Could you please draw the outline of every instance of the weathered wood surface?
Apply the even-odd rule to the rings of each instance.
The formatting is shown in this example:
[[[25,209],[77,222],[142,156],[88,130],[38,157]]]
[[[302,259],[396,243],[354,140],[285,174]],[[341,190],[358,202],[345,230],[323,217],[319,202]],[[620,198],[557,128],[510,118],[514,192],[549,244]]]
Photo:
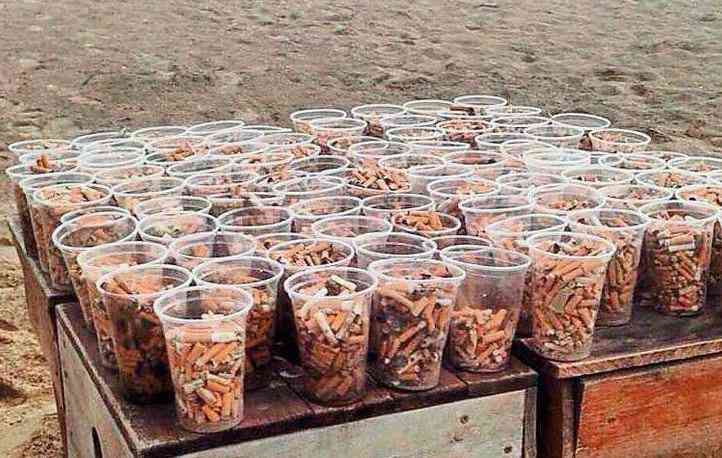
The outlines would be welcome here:
[[[102,448],[107,440],[126,443],[107,445],[110,454],[125,448],[134,456],[166,456],[200,452],[200,456],[209,456],[233,444],[255,446],[262,438],[269,443],[278,437],[279,443],[299,444],[288,436],[332,429],[341,445],[348,432],[365,437],[363,446],[368,447],[376,440],[362,434],[366,431],[373,432],[395,424],[397,428],[412,428],[417,424],[436,424],[426,414],[427,408],[450,400],[475,401],[479,404],[459,417],[463,426],[448,424],[429,442],[430,452],[441,446],[440,437],[444,437],[450,450],[465,450],[463,445],[453,445],[467,440],[465,432],[461,441],[453,441],[453,435],[458,428],[478,430],[481,436],[474,438],[476,446],[484,446],[497,431],[483,429],[497,421],[506,432],[501,437],[511,456],[522,456],[526,390],[536,385],[536,374],[518,361],[514,362],[513,369],[492,377],[487,381],[468,384],[450,372],[444,371],[440,387],[426,392],[414,400],[412,395],[396,393],[373,384],[369,394],[362,402],[350,406],[331,408],[314,404],[302,398],[294,391],[299,389],[293,378],[285,380],[277,375],[268,387],[246,394],[246,420],[231,431],[205,436],[184,431],[177,426],[173,405],[136,406],[125,401],[119,394],[119,388],[115,375],[98,364],[97,348],[93,336],[79,324],[81,318],[77,304],[60,306],[58,318],[61,331],[61,356],[66,395],[72,405],[68,406],[68,425],[74,429],[71,445],[86,451],[92,448],[92,434],[93,422],[112,422],[115,426],[102,426],[109,436],[102,436]],[[401,416],[391,423],[370,421],[411,411],[419,416],[409,426],[409,416]],[[99,404],[92,404],[92,398],[76,391],[90,388],[97,393]],[[105,418],[93,417],[84,418],[86,410],[104,411]],[[287,368],[280,359],[275,369],[278,375]],[[489,396],[478,397],[478,393],[485,382]],[[83,385],[74,381],[84,377],[86,381]],[[491,400],[501,395],[505,401]],[[471,412],[487,412],[479,417]],[[455,410],[444,410],[447,417]],[[505,378],[509,380],[509,388],[503,384]],[[328,440],[322,436],[313,440]],[[289,445],[293,451],[299,445]],[[311,449],[300,449],[312,454]],[[423,429],[424,436],[430,430]]]
[[[543,359],[536,354],[531,347],[529,338],[517,342],[514,349],[516,355],[523,361],[541,373],[545,373],[557,378],[567,378],[632,368],[714,354],[722,352],[722,314],[719,309],[708,306],[702,314],[696,317],[678,318],[663,315],[647,308],[637,308],[630,324],[624,326],[609,328],[597,328],[595,331],[591,356],[581,361],[573,362],[556,362]]]
[[[586,377],[581,380],[579,407],[579,426],[577,435],[576,458],[629,457],[717,457],[722,456],[722,357],[704,357],[685,362],[664,365],[642,370],[623,371],[612,375]]]
[[[539,457],[574,458],[576,426],[576,407],[577,379],[556,379],[547,375],[541,375],[539,380],[538,393],[537,441]]]

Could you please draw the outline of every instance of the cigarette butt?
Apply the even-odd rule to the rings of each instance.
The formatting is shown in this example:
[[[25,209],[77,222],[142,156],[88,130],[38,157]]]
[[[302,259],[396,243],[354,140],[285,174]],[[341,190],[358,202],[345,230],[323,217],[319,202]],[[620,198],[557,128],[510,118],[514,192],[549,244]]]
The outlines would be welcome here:
[[[225,348],[226,344],[222,343],[218,343],[213,345],[210,349],[206,350],[195,362],[194,365],[199,368],[204,365]]]
[[[484,335],[482,340],[483,340],[484,345],[488,345],[502,340],[504,339],[506,334],[503,330],[499,330],[499,331]]]
[[[232,406],[234,399],[234,395],[231,391],[224,393],[222,401],[221,416],[224,417],[229,417],[231,414]]]
[[[206,384],[207,389],[208,389],[214,392],[221,393],[226,393],[230,392],[230,387],[228,386],[222,385],[216,382],[212,381],[207,381]]]
[[[220,416],[210,407],[206,404],[201,408],[203,412],[206,416],[210,422],[216,422],[220,421]]]
[[[223,346],[220,351],[215,354],[211,359],[214,363],[218,364],[222,362],[225,358],[239,346],[239,341],[233,341],[235,342],[230,342],[226,344],[219,344]]]

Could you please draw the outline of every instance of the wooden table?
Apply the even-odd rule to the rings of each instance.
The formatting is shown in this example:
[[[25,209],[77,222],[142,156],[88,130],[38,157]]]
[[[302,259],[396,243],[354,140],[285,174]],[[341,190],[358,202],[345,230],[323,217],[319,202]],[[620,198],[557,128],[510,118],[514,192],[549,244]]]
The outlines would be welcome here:
[[[540,373],[539,454],[543,457],[635,457],[722,456],[722,314],[719,308],[709,307],[701,316],[686,318],[677,318],[661,315],[647,308],[637,309],[630,325],[621,327],[596,329],[591,357],[578,362],[553,362],[541,358],[532,350],[528,339],[517,342],[514,353]]]
[[[72,302],[76,299],[73,294],[52,289],[49,285],[49,278],[47,274],[43,273],[37,260],[28,256],[26,252],[19,220],[10,220],[8,223],[15,247],[22,266],[27,310],[31,324],[37,334],[42,352],[48,363],[52,378],[63,444],[66,445],[66,437],[64,417],[64,408],[62,383],[59,371],[56,320],[56,307],[62,303]]]
[[[269,387],[245,394],[245,422],[230,431],[209,435],[192,434],[177,427],[173,404],[142,406],[130,404],[121,397],[115,374],[99,365],[95,338],[82,325],[79,307],[73,303],[58,307],[59,344],[66,409],[69,455],[75,457],[175,456],[196,457],[234,456],[323,457],[379,457],[402,456],[447,457],[536,457],[535,425],[536,403],[536,373],[516,359],[509,370],[492,376],[457,374],[444,370],[438,388],[416,393],[395,392],[372,384],[366,399],[354,405],[335,408],[324,407],[305,400],[298,393],[297,379],[282,377],[296,369],[282,360],[278,360]]]

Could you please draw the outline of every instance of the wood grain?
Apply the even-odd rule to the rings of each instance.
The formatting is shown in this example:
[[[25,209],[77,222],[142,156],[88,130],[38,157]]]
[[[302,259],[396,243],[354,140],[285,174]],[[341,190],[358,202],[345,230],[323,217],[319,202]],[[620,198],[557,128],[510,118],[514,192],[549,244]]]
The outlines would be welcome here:
[[[539,407],[537,425],[537,442],[539,456],[547,458],[573,458],[575,449],[576,410],[577,380],[557,379],[547,375],[541,375],[538,391],[539,397]]]
[[[625,371],[614,375],[589,377],[582,380],[580,390],[579,424],[576,454],[577,458],[632,456],[637,457],[722,456],[722,357],[708,357],[641,370]]]

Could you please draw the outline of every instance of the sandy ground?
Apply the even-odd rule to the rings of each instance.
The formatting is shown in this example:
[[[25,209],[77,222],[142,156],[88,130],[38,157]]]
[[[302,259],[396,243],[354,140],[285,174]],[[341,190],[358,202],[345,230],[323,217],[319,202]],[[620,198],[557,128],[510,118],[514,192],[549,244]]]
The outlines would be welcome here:
[[[551,111],[587,111],[610,117],[617,126],[634,127],[652,134],[658,148],[698,153],[722,151],[722,14],[718,1],[471,0],[449,1],[418,0],[411,9],[407,1],[249,1],[191,0],[98,2],[89,0],[0,0],[0,154],[7,160],[1,144],[34,137],[68,137],[102,128],[196,122],[210,119],[239,118],[252,122],[288,124],[287,113],[302,107],[335,106],[346,108],[366,102],[401,102],[415,98],[443,98],[472,93],[502,94],[518,104],[540,105]],[[56,456],[60,454],[49,376],[25,313],[20,270],[5,232],[0,235],[0,342],[0,456]],[[0,188],[0,210],[5,216],[13,211],[6,182]]]

